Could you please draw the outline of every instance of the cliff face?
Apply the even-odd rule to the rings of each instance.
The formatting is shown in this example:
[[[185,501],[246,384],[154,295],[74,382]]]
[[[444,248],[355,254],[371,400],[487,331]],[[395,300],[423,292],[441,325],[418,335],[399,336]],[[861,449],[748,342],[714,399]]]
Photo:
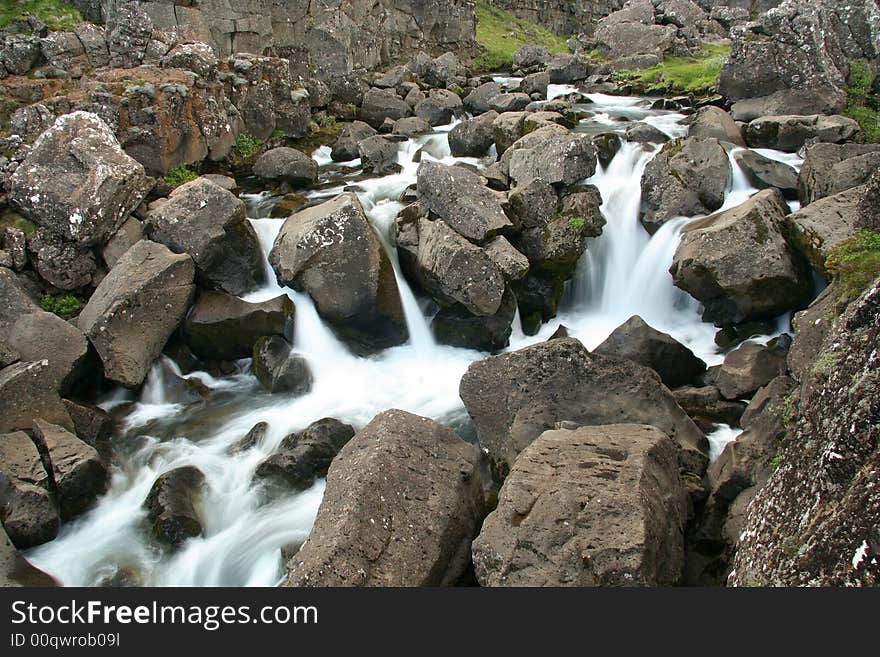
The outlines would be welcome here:
[[[581,33],[591,34],[593,23],[622,7],[626,0],[489,0],[489,3],[512,14],[517,17],[537,24],[557,34],[566,35]]]
[[[117,0],[103,0],[101,14],[110,23],[120,5],[138,4],[143,7],[157,30],[182,30],[190,38],[211,44],[221,55],[242,52],[273,55],[290,59],[292,73],[308,77],[322,77],[360,67],[373,68],[414,50],[462,48],[474,43],[475,21],[472,3],[462,0],[305,0],[153,0],[134,3]],[[83,5],[95,5],[97,0],[84,0]]]

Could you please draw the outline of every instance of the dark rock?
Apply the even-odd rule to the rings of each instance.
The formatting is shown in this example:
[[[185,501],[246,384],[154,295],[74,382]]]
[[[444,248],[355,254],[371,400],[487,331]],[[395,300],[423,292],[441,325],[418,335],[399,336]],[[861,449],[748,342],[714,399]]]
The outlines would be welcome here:
[[[395,122],[392,130],[392,134],[407,137],[412,137],[430,133],[432,131],[431,124],[425,119],[416,116],[399,119]]]
[[[498,351],[508,346],[517,306],[515,294],[508,289],[504,294],[499,308],[495,314],[486,316],[475,315],[459,304],[441,309],[431,322],[431,329],[437,342],[458,347],[494,352]]]
[[[398,172],[401,168],[398,162],[399,138],[381,135],[377,135],[360,141],[358,145],[358,150],[364,172],[379,175],[385,175]]]
[[[278,147],[270,150],[260,156],[255,162],[253,168],[254,175],[264,180],[274,182],[283,182],[293,187],[312,184],[317,181],[318,173],[318,165],[314,160],[297,149],[286,147]]]
[[[880,144],[828,144],[820,143],[807,146],[805,150],[805,159],[798,178],[798,197],[802,205],[806,206],[818,200],[867,183],[873,173],[880,165]]]
[[[257,467],[256,476],[262,478],[274,478],[296,488],[305,489],[314,484],[316,478],[325,476],[332,461],[349,440],[356,434],[351,426],[330,418],[326,418],[313,423],[301,432],[294,433],[284,438],[278,450]]]
[[[39,228],[28,238],[28,249],[33,266],[41,277],[51,285],[62,290],[74,290],[88,286],[92,281],[97,268],[94,256],[90,249],[73,242],[68,242],[46,229]]]
[[[393,91],[373,88],[369,90],[365,95],[359,111],[359,118],[377,130],[387,118],[395,121],[410,115],[410,106]]]
[[[761,388],[777,377],[786,374],[786,352],[770,347],[747,342],[727,355],[716,380],[716,384],[722,396],[728,400],[746,399],[750,398]]]
[[[479,157],[485,156],[494,142],[494,134],[493,123],[499,115],[493,110],[489,110],[476,118],[459,123],[451,130],[448,136],[450,149],[453,155],[460,157],[464,156]]]
[[[57,582],[49,575],[33,566],[20,554],[11,541],[6,531],[0,528],[0,587],[51,587],[58,586]]]
[[[72,421],[74,429],[73,433],[84,442],[100,452],[106,448],[114,430],[114,424],[110,415],[102,409],[96,406],[64,399],[63,403]]]
[[[333,145],[331,153],[331,157],[335,162],[355,160],[359,156],[358,145],[360,141],[364,140],[377,134],[376,130],[367,124],[360,121],[355,121],[344,126],[340,131]]]
[[[550,82],[549,75],[546,71],[535,73],[526,76],[522,81],[520,87],[520,92],[525,94],[531,97],[535,94],[545,99],[547,95],[548,86]]]
[[[465,108],[469,111],[476,115],[487,112],[491,109],[489,103],[490,100],[503,92],[501,86],[494,82],[488,82],[481,85],[469,93],[465,98],[463,102]]]
[[[526,93],[502,93],[489,100],[489,107],[501,114],[508,112],[517,112],[522,111],[531,103],[531,99]]]
[[[22,316],[10,326],[7,339],[9,344],[23,361],[46,361],[48,368],[48,377],[46,382],[50,384],[52,389],[64,394],[74,390],[76,385],[88,371],[89,344],[83,333],[72,324],[53,314],[39,311]]]
[[[18,362],[0,370],[0,408],[4,409],[0,417],[0,433],[31,429],[34,419],[39,418],[61,425],[69,430],[73,430],[73,423],[58,394],[56,375],[47,362]]]
[[[505,279],[509,281],[520,280],[527,272],[530,266],[528,258],[517,250],[504,236],[498,236],[488,243],[484,250],[502,273]]]
[[[669,136],[655,127],[643,122],[638,122],[628,128],[625,133],[626,140],[632,142],[646,144],[664,144],[670,141]]]
[[[544,66],[550,61],[551,57],[550,53],[544,46],[535,44],[526,44],[517,49],[514,53],[513,58],[513,65],[515,69],[528,69],[533,67]]]
[[[429,92],[427,97],[415,105],[413,112],[415,116],[423,119],[433,126],[447,125],[451,122],[454,116],[463,113],[463,106],[461,98],[456,94],[445,89],[434,89]]]
[[[768,158],[751,150],[745,150],[735,154],[735,159],[752,185],[758,189],[773,188],[781,189],[788,197],[795,195],[797,190],[798,172],[792,167],[782,162]]]
[[[21,431],[0,435],[0,519],[9,538],[18,549],[25,549],[51,541],[56,537],[60,524],[59,516],[49,492],[49,480],[36,447],[27,434]]]
[[[161,475],[154,483],[144,503],[148,511],[148,521],[151,527],[153,537],[162,543],[177,549],[185,540],[201,535],[203,530],[199,509],[204,488],[206,484],[204,474],[194,466],[177,467]]]
[[[111,237],[101,251],[102,258],[107,267],[112,269],[126,251],[139,241],[144,238],[144,232],[142,223],[133,217],[129,217]]]
[[[809,139],[827,143],[840,143],[852,140],[862,133],[858,123],[851,118],[835,115],[831,116],[815,115],[804,116],[798,115],[768,116],[755,119],[744,128],[745,141],[753,148],[770,148],[790,152],[797,152]]]
[[[302,395],[310,391],[313,380],[311,371],[305,358],[297,354],[293,354],[291,345],[282,337],[275,335],[259,338],[253,346],[253,367],[254,373],[265,390],[271,393],[287,393],[291,395]]]
[[[677,402],[703,432],[711,432],[717,424],[738,425],[746,407],[744,403],[726,400],[722,399],[717,387],[713,385],[698,387],[681,387],[672,391]]]

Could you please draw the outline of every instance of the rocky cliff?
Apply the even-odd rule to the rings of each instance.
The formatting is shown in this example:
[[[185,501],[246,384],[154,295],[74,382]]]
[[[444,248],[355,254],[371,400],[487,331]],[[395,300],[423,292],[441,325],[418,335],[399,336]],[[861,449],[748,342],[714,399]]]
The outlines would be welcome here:
[[[624,0],[491,0],[490,4],[509,12],[517,17],[540,25],[558,34],[565,35],[581,33],[591,34],[593,23],[624,6]]]
[[[242,52],[273,55],[290,59],[292,73],[306,77],[323,77],[360,67],[373,68],[414,50],[457,49],[474,43],[475,21],[472,3],[462,0],[441,1],[437,0],[243,0],[233,3],[222,0],[152,0],[137,2],[82,0],[79,4],[85,15],[94,17],[98,14],[111,25],[119,8],[141,5],[157,29],[185,32],[189,38],[211,44],[221,55]]]

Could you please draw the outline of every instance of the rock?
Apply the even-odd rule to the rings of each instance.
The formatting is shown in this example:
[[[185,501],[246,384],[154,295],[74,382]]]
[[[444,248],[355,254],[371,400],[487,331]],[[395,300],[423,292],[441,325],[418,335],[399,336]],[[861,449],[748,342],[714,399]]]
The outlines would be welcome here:
[[[642,179],[643,203],[646,210],[641,220],[651,233],[656,230],[664,223],[674,217],[707,214],[722,207],[730,176],[730,166],[727,153],[717,139],[688,138],[683,140],[679,139],[670,142],[647,164]]]
[[[359,118],[377,130],[386,119],[397,120],[410,115],[410,106],[393,91],[373,88],[369,90],[365,95],[359,111]]]
[[[543,272],[565,280],[573,274],[578,261],[586,248],[587,231],[592,222],[581,218],[560,214],[550,219],[546,224],[533,228],[526,228],[515,242],[517,247],[528,259],[533,270]],[[580,224],[577,219],[582,219]]]
[[[153,362],[160,354],[166,342],[183,318],[192,300],[195,288],[193,284],[195,269],[192,258],[186,254],[176,255],[162,245],[143,239],[126,252],[98,287],[78,317],[77,324],[89,339],[103,362],[105,378],[133,388],[143,382]]]
[[[64,399],[63,403],[72,421],[74,429],[73,433],[81,440],[100,452],[107,447],[107,443],[114,433],[114,422],[110,415],[99,407],[83,403],[79,403]]]
[[[188,43],[174,46],[162,59],[161,66],[168,68],[177,68],[191,71],[202,77],[210,77],[216,73],[218,62],[217,57],[210,45],[203,43]]]
[[[407,137],[412,137],[430,133],[432,131],[431,124],[425,119],[416,116],[399,119],[395,122],[392,130],[392,134]]]
[[[557,112],[543,111],[536,111],[528,113],[523,122],[523,129],[526,134],[530,133],[545,127],[557,125],[565,127],[571,124],[563,115]]]
[[[259,422],[250,429],[247,434],[228,450],[233,454],[245,452],[262,443],[269,428],[268,422]]]
[[[281,336],[272,335],[258,338],[253,348],[253,369],[255,375],[265,390],[271,393],[288,393],[292,396],[307,394],[312,387],[313,377],[311,371],[305,358],[297,354],[293,354],[291,345]]]
[[[69,242],[44,228],[37,228],[31,235],[27,243],[28,251],[34,267],[40,276],[51,285],[62,290],[76,290],[90,285],[97,269],[96,261],[91,250],[74,242]]]
[[[524,110],[531,102],[531,98],[525,93],[502,93],[488,100],[490,109],[494,110],[501,114],[508,112],[519,112]]]
[[[111,237],[101,251],[102,258],[108,269],[112,269],[126,251],[139,241],[144,238],[144,232],[142,223],[133,217],[129,217]]]
[[[366,80],[360,75],[356,74],[336,74],[331,76],[326,80],[332,99],[341,103],[354,105],[359,107],[363,102],[365,95],[370,91],[370,87]]]
[[[323,204],[305,209],[291,216],[284,224],[270,254],[270,261],[280,283],[308,293],[312,297],[321,316],[333,326],[334,330],[356,348],[370,350],[387,348],[405,342],[408,336],[401,302],[392,266],[357,197],[352,193],[345,193]]]
[[[488,243],[484,250],[486,254],[495,264],[502,273],[506,281],[512,281],[521,279],[528,271],[530,265],[528,258],[513,247],[507,239],[502,236],[498,236]]]
[[[491,109],[489,103],[490,100],[503,92],[502,86],[494,82],[488,82],[481,85],[469,93],[463,100],[464,107],[474,115],[478,115],[487,112]]]
[[[479,175],[461,167],[447,166],[432,162],[422,162],[419,167],[417,177],[417,186],[420,199],[427,209],[442,219],[459,234],[472,241],[481,242],[491,238],[512,225],[500,205],[494,193],[483,185]]]
[[[753,319],[773,317],[807,302],[812,291],[812,283],[798,255],[791,250],[779,230],[789,210],[778,190],[763,190],[738,207],[690,224],[685,231],[670,268],[676,286],[686,291],[704,304],[704,319],[720,325],[737,323]]]
[[[234,360],[251,357],[254,345],[258,338],[273,335],[282,336],[291,334],[294,317],[294,304],[285,294],[260,303],[250,303],[229,295],[213,292],[204,292],[199,297],[186,318],[183,329],[187,344],[199,358],[211,360]]]
[[[841,143],[853,140],[862,133],[858,123],[851,118],[835,115],[831,116],[815,115],[804,116],[796,115],[786,116],[766,116],[752,120],[744,129],[743,134],[748,145],[753,148],[770,148],[790,152],[797,152],[808,139],[826,143]]]
[[[540,178],[535,178],[514,188],[508,195],[508,214],[518,231],[535,228],[542,228],[555,219],[557,214],[558,198],[553,187]]]
[[[278,147],[270,150],[260,156],[255,162],[253,168],[254,175],[264,180],[274,182],[283,182],[293,187],[312,184],[317,181],[318,173],[318,165],[314,160],[297,149],[286,147]]]
[[[161,475],[154,483],[144,503],[148,511],[148,521],[151,527],[153,537],[160,542],[174,548],[179,548],[185,540],[202,535],[203,529],[199,511],[201,499],[206,482],[204,474],[195,466],[185,466],[173,469]]]
[[[252,290],[264,281],[264,275],[262,255],[255,231],[246,217],[245,203],[228,191],[205,179],[200,178],[175,188],[167,200],[153,204],[145,222],[145,230],[150,239],[165,245],[174,253],[190,255],[195,264],[197,277],[201,287],[218,290],[231,294],[240,295]]]
[[[667,586],[678,583],[684,564],[683,530],[688,516],[688,500],[678,474],[678,447],[662,432],[651,426],[616,424],[545,432],[520,454],[499,493],[498,507],[487,518],[472,548],[477,579],[484,586]]]
[[[828,334],[832,330],[841,310],[838,303],[839,291],[836,285],[831,284],[803,311],[795,314],[792,321],[792,325],[795,330],[793,341],[788,353],[787,361],[788,367],[795,379],[800,382],[806,381],[814,365],[816,356]]]
[[[484,157],[494,143],[494,130],[493,125],[495,120],[499,115],[493,110],[489,110],[476,118],[460,122],[449,132],[448,138],[450,149],[453,155],[459,157],[469,156],[474,157]]]
[[[446,52],[434,59],[426,61],[418,72],[424,83],[433,88],[443,88],[448,87],[456,82],[456,78],[460,77],[465,74],[465,69],[456,55],[452,52]]]
[[[831,196],[822,198],[785,217],[786,234],[792,246],[798,250],[817,271],[829,280],[830,276],[825,267],[825,261],[834,247],[859,232],[859,205],[865,193],[865,186],[849,189]]]
[[[129,68],[141,65],[153,31],[153,24],[144,7],[140,5],[126,5],[118,6],[112,16],[108,16],[107,29],[107,41],[110,54],[110,63],[111,67]]]
[[[277,478],[296,488],[306,489],[313,485],[316,478],[326,476],[327,471],[336,455],[356,433],[351,426],[329,417],[313,423],[303,430],[285,437],[277,451],[259,465],[256,471],[256,476],[262,478]]]
[[[692,353],[693,352],[670,336],[651,327],[638,316],[634,316],[618,328],[602,343],[594,350],[596,354],[628,359],[656,371],[667,388],[673,388],[693,383],[706,371],[706,364]]]
[[[723,142],[728,142],[741,147],[746,145],[740,130],[731,116],[722,109],[712,106],[707,106],[699,109],[690,124],[688,135],[692,137],[703,138],[713,138]]]
[[[571,54],[561,54],[553,56],[546,69],[551,84],[572,84],[586,79],[590,73],[587,63],[577,55]]]
[[[383,135],[377,135],[360,141],[358,145],[358,150],[364,172],[379,175],[385,175],[398,172],[401,168],[398,162],[399,139]]]
[[[527,115],[525,112],[508,112],[498,116],[493,122],[493,135],[498,155],[501,155],[524,135],[524,121]]]
[[[527,76],[522,80],[519,91],[531,97],[534,93],[545,99],[547,95],[548,86],[550,82],[548,73],[544,71],[542,72],[534,73]]]
[[[57,582],[49,575],[33,566],[20,554],[11,541],[6,531],[0,528],[0,587],[51,587],[58,586]]]
[[[743,402],[734,402],[722,399],[719,390],[714,386],[693,387],[685,386],[672,391],[677,402],[694,421],[701,430],[708,433],[714,430],[716,424],[726,424],[730,426],[738,426],[746,407]]]
[[[49,481],[36,447],[27,434],[21,431],[0,435],[0,519],[9,538],[18,549],[25,549],[51,541],[56,537],[60,524],[59,516],[49,492]]]
[[[805,150],[805,159],[798,178],[798,197],[803,207],[818,200],[867,183],[871,175],[880,165],[880,145],[872,144],[829,144],[820,143],[807,146]]]
[[[509,163],[509,175],[518,185],[538,177],[552,185],[558,184],[567,186],[592,176],[595,172],[597,160],[596,150],[589,137],[574,133],[554,136],[528,148],[513,148]]]
[[[625,133],[626,140],[632,142],[646,144],[666,143],[670,141],[669,135],[650,125],[642,122],[638,122],[628,128]]]
[[[109,482],[109,475],[96,450],[62,427],[38,419],[33,422],[34,441],[39,451],[45,470],[48,474],[49,484],[57,499],[61,518],[66,519],[72,518],[82,512],[92,504],[96,498],[104,492]]]
[[[12,268],[15,272],[20,272],[25,268],[28,263],[27,244],[27,239],[24,231],[13,227],[7,227],[2,234],[2,245],[4,250],[10,255]]]
[[[42,103],[20,107],[9,116],[8,129],[10,133],[20,135],[26,143],[33,143],[40,134],[52,126],[56,118],[53,112]]]
[[[10,200],[36,224],[67,240],[90,246],[104,243],[137,206],[150,187],[142,166],[123,151],[110,128],[96,115],[85,112],[75,112],[58,118],[50,129],[42,134],[10,180]]]
[[[750,398],[761,388],[777,377],[786,374],[786,351],[747,342],[728,354],[718,374],[716,384],[722,396],[728,400],[746,399]]]
[[[51,313],[37,311],[29,314],[23,315],[10,326],[7,338],[10,345],[22,360],[31,362],[46,361],[48,368],[46,383],[61,394],[67,394],[74,390],[76,385],[88,371],[89,344],[83,333],[72,324]]]
[[[56,375],[45,360],[37,362],[18,362],[0,370],[0,408],[4,409],[0,417],[0,434],[22,430],[30,430],[34,419],[39,418],[61,425],[69,430],[73,430],[73,423],[56,389],[57,385]]]
[[[463,306],[458,304],[440,309],[431,322],[431,330],[438,343],[470,349],[492,352],[496,352],[508,346],[517,307],[516,296],[508,288],[505,292],[498,310],[494,315],[474,315]]]
[[[526,69],[544,66],[549,63],[551,56],[548,50],[544,46],[535,44],[526,44],[517,49],[513,55],[513,65],[515,69]]]
[[[566,219],[571,227],[580,232],[582,236],[591,237],[597,237],[602,234],[606,221],[600,210],[602,203],[601,195],[597,189],[588,187],[586,191],[575,191],[564,195],[561,200],[560,211],[562,218]]]
[[[359,157],[358,144],[361,141],[377,134],[376,130],[367,124],[360,121],[355,121],[344,126],[340,131],[332,148],[331,157],[336,162],[353,160]]]
[[[11,34],[5,36],[2,49],[0,49],[0,65],[11,75],[23,76],[28,74],[39,62],[41,55],[40,39],[32,35],[23,35]]]
[[[453,117],[463,112],[463,106],[461,98],[456,94],[445,89],[432,89],[426,98],[415,105],[413,112],[415,116],[424,119],[432,126],[447,125],[452,121]]]
[[[674,25],[654,25],[653,10],[643,0],[638,5],[643,5],[639,10],[639,15],[635,15],[632,8],[628,7],[613,13],[599,21],[595,35],[600,53],[608,59],[615,59],[632,55],[664,53],[672,48],[678,31]]]
[[[880,281],[875,281],[860,298],[850,304],[814,353],[814,366],[802,384],[796,412],[791,420],[785,442],[776,459],[777,467],[749,505],[728,582],[733,585],[828,586],[874,586],[880,577],[874,544],[875,529],[880,523],[880,505],[878,480],[878,382],[875,350],[880,334]]]
[[[298,554],[288,564],[288,583],[293,586],[435,586],[456,584],[468,569],[471,542],[484,515],[478,450],[460,439],[452,430],[425,419],[397,410],[382,412],[345,445],[329,468],[325,493],[312,533]]]
[[[704,436],[676,403],[673,396],[652,371],[631,361],[593,355],[576,339],[567,338],[543,343],[473,363],[462,379],[459,392],[469,414],[474,420],[481,446],[486,450],[497,479],[502,479],[513,465],[518,454],[542,433],[561,421],[571,421],[583,426],[622,422],[651,424],[668,434],[681,448],[680,460],[683,472],[700,477],[706,465],[708,445]]]
[[[736,153],[734,157],[751,184],[758,189],[775,188],[779,189],[789,196],[796,194],[797,188],[798,172],[792,167],[785,163],[773,160],[751,150],[744,150]]]

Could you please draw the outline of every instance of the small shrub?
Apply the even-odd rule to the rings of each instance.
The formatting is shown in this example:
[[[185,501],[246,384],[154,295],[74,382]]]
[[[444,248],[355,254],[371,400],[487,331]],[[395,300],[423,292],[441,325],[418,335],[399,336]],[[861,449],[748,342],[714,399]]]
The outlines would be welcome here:
[[[337,122],[336,118],[323,112],[322,112],[315,115],[314,118],[315,121],[320,128],[327,128],[329,129],[335,127]]]
[[[164,177],[165,182],[173,188],[176,188],[199,177],[197,172],[196,172],[187,165],[180,165],[171,169],[170,169]]]
[[[863,230],[856,235],[840,243],[832,249],[825,263],[825,268],[839,286],[847,301],[857,298],[880,274],[880,233],[870,230]]]
[[[869,63],[863,60],[855,60],[850,63],[850,72],[847,82],[847,105],[843,114],[857,121],[862,128],[865,136],[865,141],[869,143],[880,143],[880,99],[872,93],[874,75]]]
[[[242,133],[237,137],[236,142],[232,149],[233,158],[238,161],[242,161],[247,160],[255,156],[259,151],[263,142],[246,133]]]
[[[55,297],[47,294],[42,297],[41,304],[44,311],[53,313],[63,318],[68,318],[77,314],[81,310],[83,305],[80,299],[71,294],[65,294]]]

